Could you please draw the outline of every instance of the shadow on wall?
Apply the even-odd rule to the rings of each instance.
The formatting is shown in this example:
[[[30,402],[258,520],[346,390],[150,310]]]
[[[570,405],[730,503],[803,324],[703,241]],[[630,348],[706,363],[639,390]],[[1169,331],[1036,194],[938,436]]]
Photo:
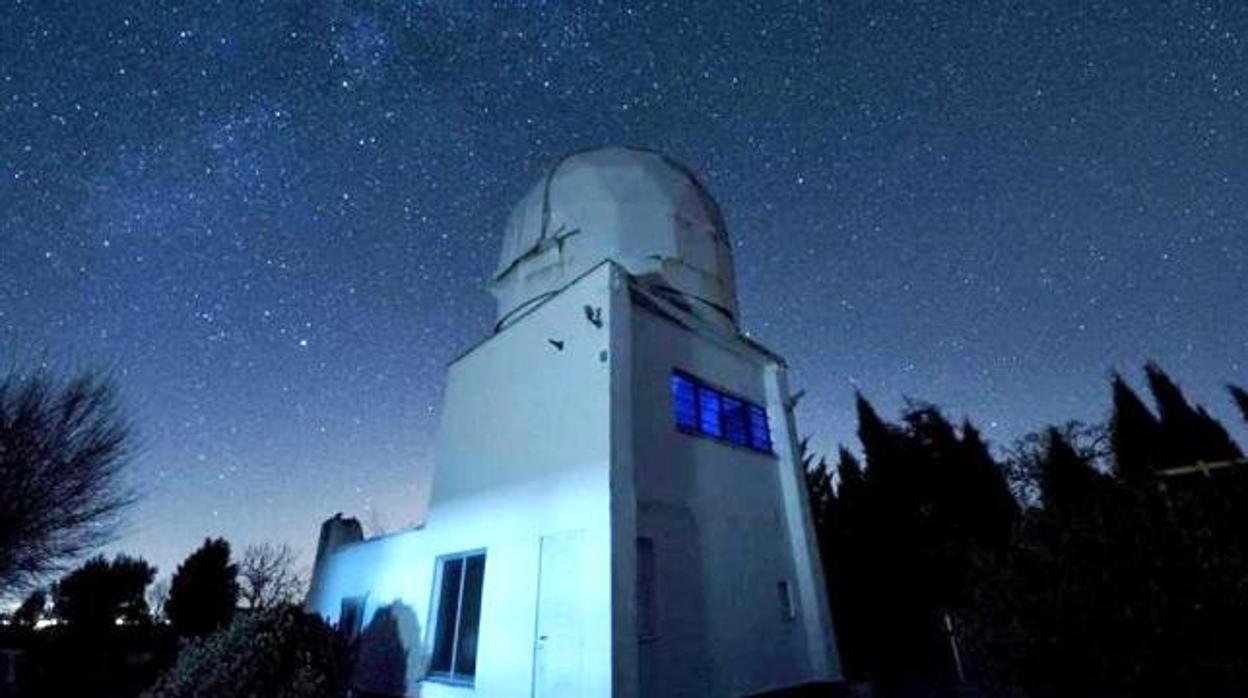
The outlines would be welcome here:
[[[420,649],[422,647],[419,622],[413,610],[398,600],[389,605],[377,609],[369,623],[355,642],[355,658],[351,681],[359,696],[419,696],[419,688],[415,681],[423,672],[425,658]],[[414,680],[409,690],[409,676]]]

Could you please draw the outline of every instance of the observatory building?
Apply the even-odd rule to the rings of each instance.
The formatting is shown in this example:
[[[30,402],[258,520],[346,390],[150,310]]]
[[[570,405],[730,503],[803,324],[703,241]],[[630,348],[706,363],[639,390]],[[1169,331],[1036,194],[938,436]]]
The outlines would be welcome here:
[[[731,247],[718,206],[689,170],[659,154],[635,149],[609,148],[568,154],[542,176],[511,213],[490,288],[499,306],[492,334],[449,365],[430,505],[423,526],[365,540],[354,520],[336,517],[323,524],[308,604],[357,643],[356,687],[388,695],[519,697],[741,696],[841,678],[823,578],[806,497],[783,359],[741,333]]]

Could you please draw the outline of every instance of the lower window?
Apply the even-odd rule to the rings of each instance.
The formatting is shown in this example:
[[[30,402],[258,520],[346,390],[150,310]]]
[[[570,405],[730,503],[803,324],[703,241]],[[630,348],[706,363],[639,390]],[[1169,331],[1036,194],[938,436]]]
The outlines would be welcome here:
[[[471,683],[475,676],[485,559],[485,552],[475,552],[442,557],[439,561],[435,579],[437,597],[432,616],[435,620],[432,653],[429,670],[431,676],[456,682]]]
[[[638,638],[640,642],[651,642],[657,638],[657,602],[654,543],[652,538],[639,536],[636,540],[637,570],[637,612]]]

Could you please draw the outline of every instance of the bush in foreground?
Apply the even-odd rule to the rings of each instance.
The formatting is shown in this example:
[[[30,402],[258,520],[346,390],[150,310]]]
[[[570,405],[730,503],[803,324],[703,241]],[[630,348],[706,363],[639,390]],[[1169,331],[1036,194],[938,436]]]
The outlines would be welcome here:
[[[262,696],[278,698],[340,698],[346,679],[346,651],[337,634],[317,616],[307,613],[292,604],[238,616],[231,625],[202,639],[190,641],[181,650],[176,664],[144,695],[148,698],[189,698],[200,695],[226,698]]]

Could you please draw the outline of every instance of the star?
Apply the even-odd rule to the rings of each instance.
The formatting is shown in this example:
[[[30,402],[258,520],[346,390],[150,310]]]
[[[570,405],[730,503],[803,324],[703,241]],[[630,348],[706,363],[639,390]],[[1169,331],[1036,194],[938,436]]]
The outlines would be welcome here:
[[[492,332],[495,308],[488,287],[512,205],[561,153],[615,143],[654,148],[689,166],[718,203],[732,239],[743,332],[787,358],[794,389],[805,389],[797,427],[821,453],[856,444],[852,391],[863,390],[883,412],[895,412],[909,395],[989,426],[997,448],[1053,422],[1103,420],[1107,408],[1106,374],[1157,359],[1242,441],[1248,438],[1221,385],[1245,382],[1243,295],[1248,263],[1244,54],[1234,29],[1248,23],[1246,7],[1155,6],[1057,5],[1041,13],[1008,6],[984,24],[950,3],[904,11],[881,4],[717,4],[713,13],[682,4],[544,3],[525,12],[458,3],[346,6],[317,3],[296,9],[259,4],[223,14],[204,7],[124,9],[108,3],[11,3],[0,15],[0,105],[6,131],[0,150],[0,345],[18,363],[113,367],[146,444],[131,465],[136,482],[158,482],[118,546],[172,570],[206,531],[151,522],[207,522],[238,545],[274,537],[309,554],[321,518],[364,501],[390,521],[420,521],[432,468],[446,364]],[[221,499],[218,478],[227,475],[231,490],[258,494]]]

